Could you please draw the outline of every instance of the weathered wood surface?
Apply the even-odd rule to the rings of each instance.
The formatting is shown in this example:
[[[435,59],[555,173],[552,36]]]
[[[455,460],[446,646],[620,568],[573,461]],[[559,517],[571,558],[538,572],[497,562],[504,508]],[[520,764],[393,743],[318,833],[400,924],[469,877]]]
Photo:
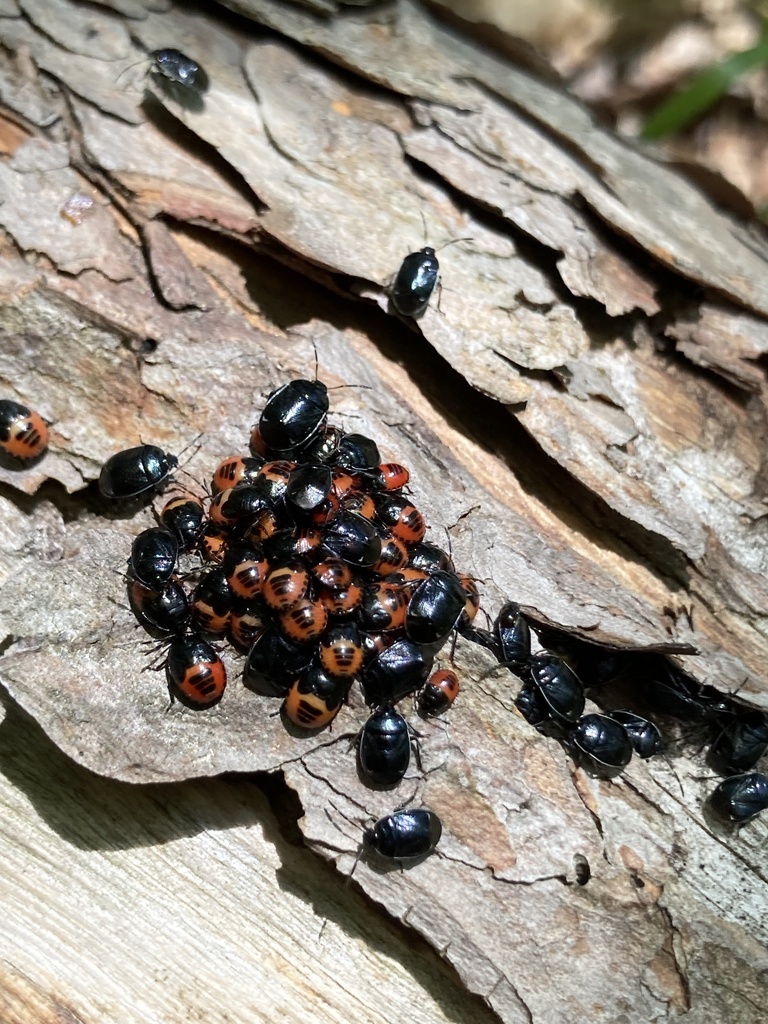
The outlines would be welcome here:
[[[167,704],[138,640],[119,577],[133,536],[152,522],[150,512],[114,512],[98,499],[93,483],[106,456],[142,438],[178,452],[203,431],[187,472],[204,480],[222,456],[244,450],[249,428],[272,387],[315,368],[327,383],[369,386],[332,392],[332,421],[375,437],[386,455],[411,467],[414,496],[439,544],[448,528],[457,565],[481,579],[490,614],[510,595],[552,621],[615,645],[700,650],[685,666],[700,678],[766,707],[765,388],[766,245],[662,166],[601,130],[566,96],[452,35],[409,2],[340,9],[335,19],[272,0],[230,3],[241,17],[124,0],[101,8],[23,0],[4,5],[0,185],[0,377],[4,391],[36,406],[53,424],[50,456],[23,473],[0,469],[0,674],[12,701],[6,722],[3,902],[15,922],[0,938],[6,1000],[20,1021],[44,1019],[36,1005],[67,1006],[84,1021],[283,1018],[421,1020],[500,1018],[505,1021],[644,1022],[687,1013],[687,1021],[757,1021],[767,957],[762,822],[731,836],[711,834],[700,812],[708,772],[690,744],[609,784],[588,779],[514,713],[508,673],[482,678],[491,656],[462,642],[456,652],[466,688],[449,719],[423,727],[424,774],[407,789],[445,821],[441,853],[402,875],[360,862],[354,879],[374,903],[343,887],[365,821],[398,801],[360,785],[348,741],[365,716],[358,697],[330,733],[309,739],[287,733],[270,702],[239,687],[234,656],[227,699],[204,715]],[[404,254],[423,245],[422,213],[432,244],[466,238],[444,250],[441,310],[430,308],[417,327],[389,314],[386,286]],[[201,58],[211,86],[195,103],[131,66],[146,50],[172,45]],[[183,781],[228,772],[270,772],[277,795],[298,794],[308,852],[282,842],[257,782]],[[94,202],[76,224],[60,210],[82,192]],[[586,887],[575,886],[574,856],[587,857],[594,875]],[[206,987],[206,951],[227,967]],[[292,873],[287,900],[277,864]]]

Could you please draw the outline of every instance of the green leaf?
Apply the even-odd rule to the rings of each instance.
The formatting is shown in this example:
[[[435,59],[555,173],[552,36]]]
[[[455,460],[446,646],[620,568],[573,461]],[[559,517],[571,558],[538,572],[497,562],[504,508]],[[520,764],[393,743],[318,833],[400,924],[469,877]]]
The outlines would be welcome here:
[[[665,102],[650,115],[641,132],[641,138],[648,140],[656,139],[681,129],[712,106],[719,98],[725,94],[735,80],[751,70],[768,64],[768,33],[764,27],[762,38],[754,48],[735,54],[697,76],[688,86]]]

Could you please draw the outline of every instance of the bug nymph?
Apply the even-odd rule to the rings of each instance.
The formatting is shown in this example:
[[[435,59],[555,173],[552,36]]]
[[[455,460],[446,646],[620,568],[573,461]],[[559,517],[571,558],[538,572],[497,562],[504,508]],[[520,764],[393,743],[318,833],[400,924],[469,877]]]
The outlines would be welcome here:
[[[0,450],[22,467],[43,455],[47,449],[49,437],[48,429],[40,414],[12,400],[0,400]]]

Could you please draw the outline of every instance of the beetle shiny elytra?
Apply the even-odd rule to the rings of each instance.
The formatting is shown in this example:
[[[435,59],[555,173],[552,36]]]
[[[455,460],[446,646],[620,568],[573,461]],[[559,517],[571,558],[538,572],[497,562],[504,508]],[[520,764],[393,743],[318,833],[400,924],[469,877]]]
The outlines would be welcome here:
[[[292,682],[308,668],[313,656],[312,648],[304,644],[295,644],[283,636],[275,625],[270,625],[256,640],[250,650],[244,667],[243,676],[244,685],[255,693],[271,697],[285,697]]]
[[[130,565],[133,576],[148,588],[156,591],[162,589],[174,573],[178,554],[178,541],[170,531],[162,527],[154,527],[143,531],[134,539],[131,550]]]
[[[749,820],[768,807],[768,778],[761,773],[752,772],[738,775],[725,779],[717,786],[708,799],[708,807],[713,816],[721,822],[728,824],[740,824]]]
[[[421,809],[400,810],[380,819],[370,828],[364,831],[363,840],[363,850],[374,852],[384,859],[399,861],[415,861],[433,852],[442,835],[442,825],[438,816],[429,810]]]
[[[575,728],[570,734],[567,741],[575,758],[589,773],[602,778],[612,778],[621,773],[632,757],[632,746],[628,734],[621,724],[608,716],[600,714],[589,714],[580,718]]]
[[[171,580],[159,591],[151,590],[135,579],[128,579],[128,596],[131,608],[139,623],[151,633],[164,634],[180,634],[186,629],[190,616],[190,612],[185,592],[179,581]]]
[[[530,681],[535,688],[541,701],[545,705],[550,716],[559,722],[575,725],[583,713],[585,702],[583,689],[577,677],[559,657],[541,654],[534,657],[530,660],[527,671]]]
[[[401,315],[416,318],[422,315],[427,308],[432,295],[439,281],[439,264],[434,247],[425,247],[418,251],[411,253],[405,257],[398,271],[390,290],[391,303]]]
[[[609,716],[623,726],[629,738],[635,753],[642,759],[646,759],[659,752],[662,746],[662,738],[658,727],[652,722],[632,712],[624,710],[611,711]]]
[[[114,499],[122,499],[131,498],[160,487],[178,465],[178,459],[153,445],[142,445],[116,453],[107,460],[101,470],[99,481],[99,490],[103,496]]]
[[[359,733],[358,740],[358,762],[360,773],[366,781],[375,786],[387,787],[397,785],[406,773],[410,760],[411,734],[406,720],[390,705],[385,704],[373,711]]]
[[[163,76],[171,81],[189,88],[200,87],[200,66],[193,60],[175,48],[164,48],[151,51],[149,55],[152,71]]]
[[[48,429],[40,414],[12,400],[0,400],[0,449],[8,456],[22,464],[38,458],[46,451],[49,438]]]
[[[361,683],[366,704],[373,707],[388,703],[393,705],[422,686],[431,671],[434,658],[423,647],[406,639],[401,639],[377,654],[367,665],[362,676]]]
[[[765,715],[759,711],[743,711],[734,716],[734,719],[725,726],[713,741],[707,755],[707,762],[710,768],[719,774],[732,775],[749,771],[763,755],[768,745],[768,722]]]
[[[297,379],[282,386],[270,395],[259,420],[259,435],[266,447],[276,452],[287,451],[304,445],[317,434],[323,425],[329,408],[328,387],[319,381]]]
[[[452,572],[441,570],[430,576],[416,587],[407,609],[405,621],[405,628],[408,638],[416,643],[428,645],[439,644],[447,639],[463,611],[467,598],[466,593],[458,577]]]

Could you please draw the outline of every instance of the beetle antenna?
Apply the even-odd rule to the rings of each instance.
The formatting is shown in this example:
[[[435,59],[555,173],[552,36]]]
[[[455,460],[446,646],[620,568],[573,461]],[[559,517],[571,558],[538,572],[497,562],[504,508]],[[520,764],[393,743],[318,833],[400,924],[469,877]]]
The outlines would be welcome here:
[[[136,67],[142,64],[146,64],[146,58],[139,61],[133,63],[127,67],[119,74],[115,80],[115,86],[121,78],[131,70]]]
[[[475,239],[472,237],[462,237],[450,240],[439,247],[434,251],[438,252],[452,245],[461,242],[472,241]]]

